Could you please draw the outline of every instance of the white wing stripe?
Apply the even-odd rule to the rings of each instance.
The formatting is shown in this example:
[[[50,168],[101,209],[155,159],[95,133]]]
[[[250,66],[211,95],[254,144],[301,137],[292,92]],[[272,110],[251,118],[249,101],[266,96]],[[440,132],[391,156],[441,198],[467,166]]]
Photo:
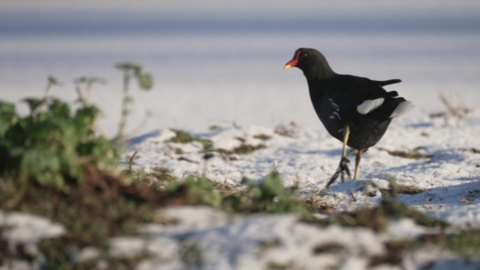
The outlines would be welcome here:
[[[378,108],[383,104],[384,100],[384,98],[377,98],[379,99],[371,100],[367,100],[365,101],[361,104],[357,106],[357,111],[361,114],[367,114],[372,111]]]

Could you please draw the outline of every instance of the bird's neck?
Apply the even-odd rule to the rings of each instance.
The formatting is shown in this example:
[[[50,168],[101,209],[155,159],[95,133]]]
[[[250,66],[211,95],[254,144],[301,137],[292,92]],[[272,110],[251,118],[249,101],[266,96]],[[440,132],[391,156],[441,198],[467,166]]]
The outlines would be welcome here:
[[[329,62],[323,61],[319,61],[317,64],[313,65],[306,69],[303,69],[303,72],[308,81],[313,80],[324,80],[329,79],[337,75],[331,68],[328,63]]]

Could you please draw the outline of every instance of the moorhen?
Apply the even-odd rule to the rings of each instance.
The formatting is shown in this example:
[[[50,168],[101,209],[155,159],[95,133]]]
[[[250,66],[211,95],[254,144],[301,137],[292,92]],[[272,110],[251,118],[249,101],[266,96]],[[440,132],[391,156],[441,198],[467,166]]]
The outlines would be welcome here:
[[[387,92],[383,86],[401,82],[398,78],[384,81],[377,81],[362,77],[338,74],[333,71],[325,58],[319,51],[309,48],[301,48],[295,51],[293,59],[286,64],[284,68],[297,67],[302,70],[307,80],[311,99],[314,109],[330,135],[343,142],[343,154],[338,168],[325,187],[332,185],[341,173],[342,183],[345,179],[345,173],[351,178],[348,166],[349,161],[346,156],[346,145],[357,150],[354,179],[358,177],[360,161],[363,153],[378,142],[386,131],[392,119],[404,115],[414,108],[413,103],[399,96],[396,91]]]

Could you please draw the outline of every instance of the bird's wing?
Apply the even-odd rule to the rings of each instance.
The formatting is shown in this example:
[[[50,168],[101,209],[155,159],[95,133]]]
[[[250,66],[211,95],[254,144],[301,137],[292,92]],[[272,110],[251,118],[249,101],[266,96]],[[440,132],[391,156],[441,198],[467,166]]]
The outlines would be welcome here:
[[[395,91],[388,92],[384,89],[375,81],[365,78],[359,78],[352,80],[349,86],[347,91],[344,93],[348,96],[344,98],[350,103],[346,106],[357,106],[368,100],[374,100],[382,98],[386,98],[398,96],[398,93]]]
[[[380,81],[372,81],[382,87],[387,85],[394,84],[402,82],[400,79],[390,79],[392,80]]]
[[[343,114],[349,111],[355,111],[361,114],[367,114],[381,107],[385,101],[386,101],[399,95],[396,91],[388,92],[380,86],[377,82],[366,78],[348,75],[340,75],[331,81],[331,84],[329,85],[328,98],[332,104],[332,108],[337,110],[341,115],[348,116]]]
[[[356,106],[356,111],[361,114],[365,115],[381,121],[394,117],[398,117],[396,113],[393,113],[398,109],[398,116],[405,114],[414,107],[411,102],[407,102],[403,97],[398,97],[398,93],[395,91],[388,92],[376,83],[376,81],[372,81],[368,79],[360,79],[351,85],[350,94],[351,104]],[[404,106],[400,106],[400,104],[404,104]]]

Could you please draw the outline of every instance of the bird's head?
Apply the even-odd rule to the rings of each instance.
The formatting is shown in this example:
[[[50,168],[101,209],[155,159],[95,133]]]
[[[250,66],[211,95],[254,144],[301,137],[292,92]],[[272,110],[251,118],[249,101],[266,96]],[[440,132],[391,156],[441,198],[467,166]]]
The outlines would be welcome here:
[[[309,48],[300,48],[295,51],[293,59],[288,62],[283,68],[286,69],[293,67],[297,67],[303,71],[307,79],[320,79],[320,80],[329,78],[335,75],[333,71],[330,67],[325,57],[318,50]]]

